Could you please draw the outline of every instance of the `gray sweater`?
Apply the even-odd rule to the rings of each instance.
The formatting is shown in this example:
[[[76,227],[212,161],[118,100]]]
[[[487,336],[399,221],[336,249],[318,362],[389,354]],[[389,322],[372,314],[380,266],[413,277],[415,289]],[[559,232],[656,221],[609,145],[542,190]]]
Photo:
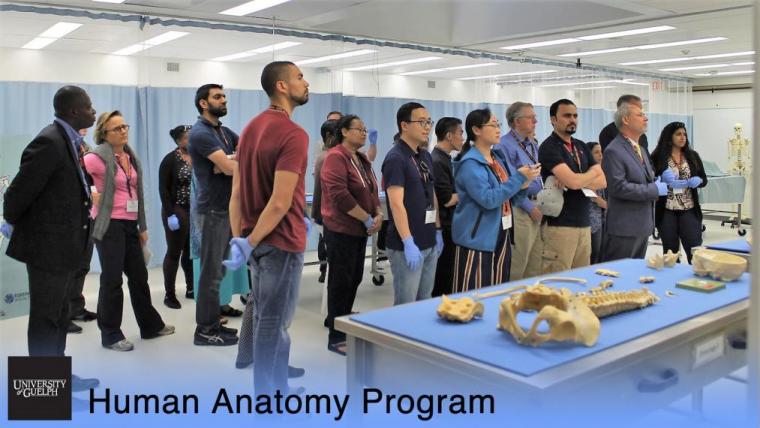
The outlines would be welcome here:
[[[108,228],[110,223],[113,206],[115,190],[115,185],[116,165],[114,161],[114,153],[112,148],[107,142],[96,146],[91,152],[102,159],[106,167],[106,171],[104,177],[104,187],[98,209],[98,214],[93,226],[92,237],[97,240],[101,240]],[[145,212],[143,185],[143,176],[140,162],[129,145],[125,145],[124,150],[130,157],[133,166],[137,175],[137,187],[139,207],[138,210],[138,227],[140,232],[147,231],[147,226]]]

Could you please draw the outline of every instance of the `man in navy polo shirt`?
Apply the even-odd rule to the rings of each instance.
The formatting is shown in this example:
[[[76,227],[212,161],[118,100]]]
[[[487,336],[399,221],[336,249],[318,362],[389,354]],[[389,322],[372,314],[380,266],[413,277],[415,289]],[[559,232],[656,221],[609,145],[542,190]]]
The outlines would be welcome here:
[[[206,84],[197,89],[195,100],[195,105],[200,114],[196,123],[190,130],[188,151],[192,159],[196,202],[193,214],[198,217],[192,221],[201,229],[201,242],[200,255],[201,269],[197,289],[195,345],[226,346],[237,344],[237,330],[220,326],[220,299],[219,286],[225,274],[225,269],[222,265],[230,238],[229,205],[232,186],[232,175],[237,166],[235,154],[239,136],[221,124],[219,119],[227,114],[226,99],[222,85],[214,84]]]
[[[383,180],[387,198],[389,218],[386,245],[393,275],[394,305],[430,298],[433,287],[437,260],[443,246],[443,241],[433,180],[431,155],[421,147],[426,146],[433,123],[427,110],[420,103],[410,102],[401,106],[397,113],[397,122],[400,138],[384,159],[382,167]]]

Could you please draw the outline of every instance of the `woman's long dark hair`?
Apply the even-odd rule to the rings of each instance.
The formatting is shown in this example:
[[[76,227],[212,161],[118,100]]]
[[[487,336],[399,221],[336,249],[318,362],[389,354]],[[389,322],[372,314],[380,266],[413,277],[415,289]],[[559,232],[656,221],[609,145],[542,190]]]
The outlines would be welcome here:
[[[473,130],[473,126],[480,128],[491,121],[492,112],[488,108],[472,110],[467,116],[465,122],[465,127],[467,139],[463,145],[462,149],[459,153],[456,158],[457,161],[461,160],[466,153],[470,150],[476,139],[476,136]]]
[[[673,135],[680,129],[686,130],[686,125],[682,122],[671,122],[663,128],[656,147],[651,154],[651,158],[655,174],[659,175],[668,166],[668,160],[672,153],[673,143]],[[686,137],[686,143],[682,150],[683,155],[686,160],[693,165],[698,164],[698,157],[695,151],[691,148],[687,132]]]

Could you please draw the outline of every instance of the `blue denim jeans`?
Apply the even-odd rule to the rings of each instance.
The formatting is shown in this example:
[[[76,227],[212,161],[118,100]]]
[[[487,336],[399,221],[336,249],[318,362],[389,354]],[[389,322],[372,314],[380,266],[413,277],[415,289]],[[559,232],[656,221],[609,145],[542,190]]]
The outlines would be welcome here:
[[[288,394],[288,367],[290,347],[290,338],[288,329],[293,319],[298,297],[303,267],[304,254],[287,252],[266,244],[262,244],[253,250],[249,263],[252,274],[252,291],[249,299],[253,298],[253,315],[252,320],[254,367],[254,389],[257,394],[271,394],[278,390]]]
[[[434,247],[420,251],[422,252],[423,260],[420,268],[413,272],[407,267],[404,251],[388,249],[386,250],[391,267],[393,277],[394,299],[394,305],[397,305],[431,298],[431,294],[433,289],[438,256]]]
[[[205,214],[198,214],[198,223],[201,227],[201,237],[200,258],[201,266],[198,284],[196,308],[196,323],[198,327],[206,331],[215,331],[219,329],[220,311],[220,284],[227,272],[222,262],[227,256],[230,231],[229,215],[227,211],[216,211],[212,210]]]

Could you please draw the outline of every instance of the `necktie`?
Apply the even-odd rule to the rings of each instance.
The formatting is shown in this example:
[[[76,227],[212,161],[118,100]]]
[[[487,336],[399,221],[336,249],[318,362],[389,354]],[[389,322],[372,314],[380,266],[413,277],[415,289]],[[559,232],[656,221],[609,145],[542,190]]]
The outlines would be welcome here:
[[[643,158],[640,147],[636,142],[632,143],[633,148],[639,158],[641,163],[643,163]]]

